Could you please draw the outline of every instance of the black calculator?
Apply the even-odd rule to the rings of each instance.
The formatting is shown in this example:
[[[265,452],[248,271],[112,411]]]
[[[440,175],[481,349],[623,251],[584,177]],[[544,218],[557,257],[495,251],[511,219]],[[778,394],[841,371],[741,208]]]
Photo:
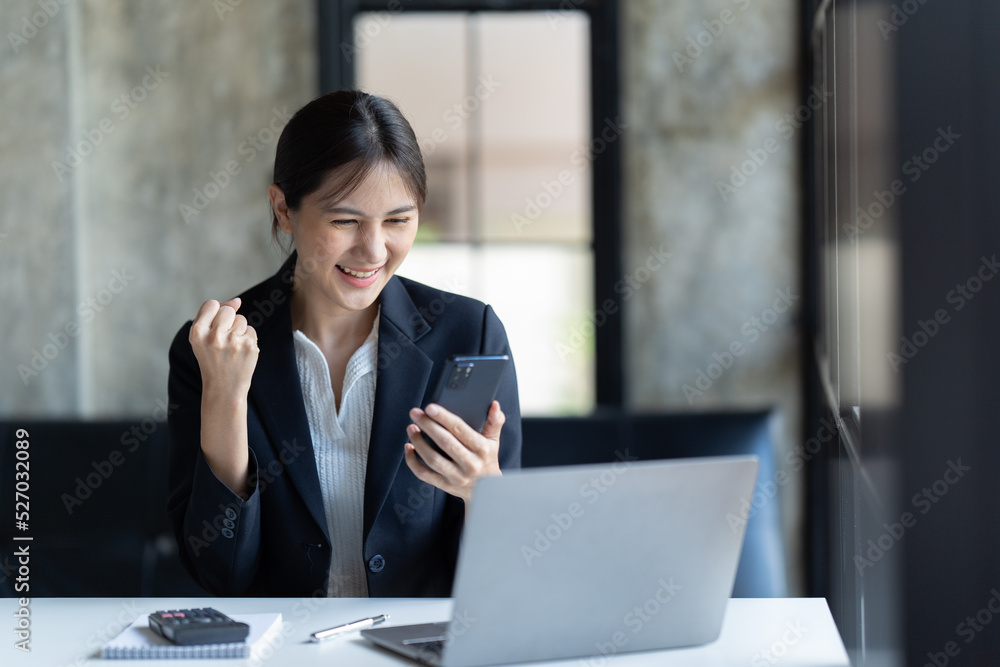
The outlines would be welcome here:
[[[235,620],[213,608],[197,608],[160,611],[149,614],[149,627],[155,632],[177,645],[194,645],[228,643],[244,641],[249,633],[249,625]]]

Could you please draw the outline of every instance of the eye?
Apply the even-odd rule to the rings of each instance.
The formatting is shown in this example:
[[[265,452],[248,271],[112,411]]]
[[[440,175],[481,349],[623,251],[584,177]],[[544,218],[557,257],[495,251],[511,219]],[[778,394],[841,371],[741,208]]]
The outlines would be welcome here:
[[[347,220],[334,220],[330,223],[339,226],[346,226],[358,222],[352,218]]]
[[[392,219],[388,219],[387,221],[389,222],[396,223],[407,223],[409,220],[409,218],[396,218]]]

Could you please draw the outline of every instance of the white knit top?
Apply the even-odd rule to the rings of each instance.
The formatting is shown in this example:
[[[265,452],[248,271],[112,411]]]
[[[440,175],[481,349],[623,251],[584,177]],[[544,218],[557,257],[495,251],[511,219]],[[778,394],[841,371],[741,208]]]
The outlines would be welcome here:
[[[379,307],[372,330],[364,342],[353,354],[347,364],[338,414],[328,365],[322,350],[299,329],[293,332],[297,365],[324,504],[327,525],[332,544],[332,556],[327,594],[332,597],[369,597],[362,541],[364,497],[368,450],[373,416],[377,371]]]

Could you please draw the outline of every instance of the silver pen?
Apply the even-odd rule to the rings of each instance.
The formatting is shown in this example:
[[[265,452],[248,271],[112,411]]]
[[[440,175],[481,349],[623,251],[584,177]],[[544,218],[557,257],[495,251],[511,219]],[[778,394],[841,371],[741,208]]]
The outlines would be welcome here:
[[[377,616],[361,619],[360,620],[312,633],[310,637],[312,642],[320,642],[357,630],[364,630],[381,623],[389,618],[389,614],[385,614]]]

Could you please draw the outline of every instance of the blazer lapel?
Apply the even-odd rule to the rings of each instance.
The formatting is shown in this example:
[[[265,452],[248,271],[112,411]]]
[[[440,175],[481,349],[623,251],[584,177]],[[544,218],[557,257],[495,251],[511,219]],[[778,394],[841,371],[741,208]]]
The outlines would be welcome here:
[[[311,516],[321,528],[325,536],[330,539],[306,411],[301,391],[301,383],[297,368],[291,325],[290,307],[292,286],[288,272],[294,270],[297,255],[294,251],[275,276],[271,278],[264,296],[274,307],[274,312],[256,327],[260,352],[255,374],[258,381],[252,383],[250,392],[263,426],[270,436],[275,458],[283,464],[283,470],[305,502]],[[275,290],[279,290],[285,297],[280,304],[275,303]],[[281,457],[282,449],[289,452]]]
[[[399,468],[403,463],[403,444],[407,441],[406,428],[410,423],[409,408],[421,406],[434,362],[413,344],[432,328],[421,315],[399,279],[394,276],[386,285],[381,294],[381,309],[378,344],[378,371],[375,400],[367,466],[365,490],[363,540],[367,539],[373,525],[384,504]]]

